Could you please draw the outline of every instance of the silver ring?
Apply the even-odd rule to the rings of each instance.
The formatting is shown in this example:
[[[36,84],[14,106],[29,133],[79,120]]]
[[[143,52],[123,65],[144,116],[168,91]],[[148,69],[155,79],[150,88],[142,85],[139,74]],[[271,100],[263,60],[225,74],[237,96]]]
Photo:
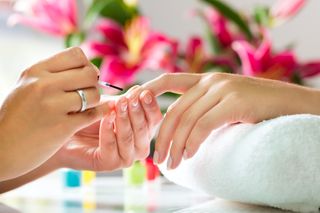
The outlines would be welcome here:
[[[84,112],[87,108],[87,103],[88,105],[87,100],[87,99],[83,90],[76,90],[76,91],[79,95],[81,99],[81,108],[79,112]]]

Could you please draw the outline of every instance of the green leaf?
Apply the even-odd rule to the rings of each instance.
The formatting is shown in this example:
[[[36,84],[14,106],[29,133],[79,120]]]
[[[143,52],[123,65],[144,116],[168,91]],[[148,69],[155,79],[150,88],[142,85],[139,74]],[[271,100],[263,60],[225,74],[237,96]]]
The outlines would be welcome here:
[[[253,39],[253,35],[249,27],[247,22],[243,19],[239,13],[228,5],[224,3],[219,0],[201,0],[203,1],[214,7],[217,10],[224,16],[238,26],[240,30],[244,33],[249,40],[251,40]]]
[[[96,58],[91,59],[91,63],[95,65],[96,67],[100,68],[101,65],[103,61],[103,59],[98,57]]]
[[[83,42],[85,38],[85,34],[82,32],[77,32],[79,33],[75,33],[67,35],[65,39],[65,47],[67,48],[71,47],[78,46]]]
[[[87,12],[86,17],[85,15],[85,19],[84,26],[86,27],[90,27],[94,22],[100,15],[104,8],[105,8],[115,0],[94,0]]]
[[[254,10],[254,18],[256,22],[260,25],[267,27],[270,27],[271,19],[270,20],[269,8],[264,6],[257,6]]]
[[[101,16],[112,19],[119,23],[123,25],[129,20],[138,15],[139,15],[139,11],[138,11],[137,7],[129,6],[125,4],[123,0],[94,0],[92,4],[87,13],[85,20],[85,26],[89,27],[99,16]]]
[[[298,71],[294,72],[293,76],[292,74],[290,81],[291,79],[291,82],[299,85],[303,85],[304,83],[302,78],[298,72],[296,72]]]

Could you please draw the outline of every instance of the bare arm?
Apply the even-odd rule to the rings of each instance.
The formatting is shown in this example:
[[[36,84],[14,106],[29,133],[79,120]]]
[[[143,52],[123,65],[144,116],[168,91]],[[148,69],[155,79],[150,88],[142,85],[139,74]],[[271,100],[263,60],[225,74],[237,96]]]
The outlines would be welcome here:
[[[19,187],[35,180],[52,172],[59,168],[59,162],[53,157],[37,168],[19,177],[12,179],[0,182],[0,194],[4,193]]]

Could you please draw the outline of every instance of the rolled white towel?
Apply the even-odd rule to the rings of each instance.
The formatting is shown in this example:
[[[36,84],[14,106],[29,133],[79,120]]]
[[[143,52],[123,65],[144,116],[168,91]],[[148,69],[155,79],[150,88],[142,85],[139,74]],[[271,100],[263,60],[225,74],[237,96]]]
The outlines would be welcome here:
[[[230,200],[260,205],[264,205],[301,212],[319,212],[320,202],[320,117],[311,115],[294,115],[281,117],[256,124],[241,124],[224,127],[213,132],[202,145],[199,150],[193,158],[183,162],[177,169],[168,171],[165,163],[160,165],[160,169],[167,178],[177,184],[196,190],[205,192],[214,196]]]

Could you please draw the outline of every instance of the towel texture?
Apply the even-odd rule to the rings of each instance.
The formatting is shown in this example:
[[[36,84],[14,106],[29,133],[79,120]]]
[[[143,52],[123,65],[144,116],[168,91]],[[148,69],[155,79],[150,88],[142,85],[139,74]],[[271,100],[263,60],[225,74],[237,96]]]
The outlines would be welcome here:
[[[264,205],[301,212],[319,212],[320,202],[320,117],[311,115],[295,115],[282,117],[256,124],[240,124],[221,128],[213,132],[207,139],[193,158],[183,162],[176,170],[166,170],[165,163],[160,165],[160,169],[167,178],[175,183],[195,190],[202,191],[220,198],[259,205]]]
[[[241,203],[234,202],[218,199],[214,199],[214,200],[198,205],[188,208],[176,211],[173,213],[290,213],[289,211],[285,211],[274,208],[254,205],[250,205]]]

